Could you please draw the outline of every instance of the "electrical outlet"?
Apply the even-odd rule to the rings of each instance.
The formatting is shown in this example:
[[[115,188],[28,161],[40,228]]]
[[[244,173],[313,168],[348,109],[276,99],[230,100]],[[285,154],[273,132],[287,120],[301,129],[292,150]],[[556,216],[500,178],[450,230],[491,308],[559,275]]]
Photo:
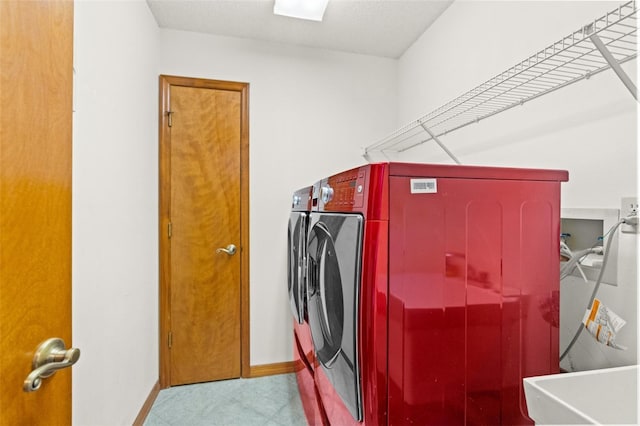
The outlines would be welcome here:
[[[623,197],[621,203],[620,219],[633,215],[638,216],[639,214],[639,206],[637,197]],[[638,225],[621,224],[621,231],[625,233],[638,233]]]

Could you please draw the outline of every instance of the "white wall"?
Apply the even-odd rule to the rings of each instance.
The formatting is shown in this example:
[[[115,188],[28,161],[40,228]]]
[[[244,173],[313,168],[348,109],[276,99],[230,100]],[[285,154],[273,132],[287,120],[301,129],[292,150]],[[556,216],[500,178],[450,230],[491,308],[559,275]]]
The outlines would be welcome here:
[[[373,57],[171,30],[161,30],[161,48],[160,71],[164,74],[246,82],[250,83],[250,302],[251,308],[250,361],[253,366],[292,360],[291,318],[286,289],[286,231],[292,192],[330,174],[364,163],[360,148],[393,129],[396,123],[396,60]]]
[[[567,169],[571,180],[562,185],[562,207],[579,208],[620,208],[621,197],[637,195],[637,103],[611,70],[523,105],[442,137],[442,141],[466,164],[552,168]],[[427,113],[498,74],[616,7],[619,2],[572,1],[568,2],[546,1],[456,1],[443,14],[399,60],[398,79],[398,125],[403,125]],[[599,295],[603,302],[629,322],[618,337],[619,343],[631,346],[626,353],[600,347],[584,333],[572,354],[573,368],[587,369],[637,363],[637,235],[626,234],[619,239],[618,287],[602,286]],[[562,312],[564,319],[583,313],[589,294],[588,288],[563,282],[561,294],[564,304],[572,307],[572,313]],[[452,162],[433,143],[423,145],[398,156],[402,160],[426,162]],[[576,317],[574,323],[562,325],[561,347],[565,347],[580,319]],[[637,83],[636,65],[634,61],[622,66]]]
[[[131,424],[158,378],[158,251],[157,234],[158,172],[157,107],[158,103],[157,48],[158,28],[144,1],[120,2],[97,2],[77,1],[75,5],[74,67],[76,71],[75,79],[73,153],[73,344],[81,349],[81,357],[73,370],[73,423],[78,425],[107,426]]]

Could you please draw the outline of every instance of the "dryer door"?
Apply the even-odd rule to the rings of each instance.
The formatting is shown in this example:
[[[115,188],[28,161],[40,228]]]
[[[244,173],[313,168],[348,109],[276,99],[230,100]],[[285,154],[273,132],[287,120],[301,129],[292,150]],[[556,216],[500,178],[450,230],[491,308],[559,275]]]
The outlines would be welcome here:
[[[358,357],[358,322],[363,226],[363,217],[357,214],[311,213],[308,241],[308,280],[307,301],[308,317],[317,358],[333,386],[354,418],[359,421],[362,417],[360,376]]]
[[[288,229],[288,290],[291,309],[296,322],[302,324],[304,320],[305,310],[306,286],[304,265],[306,254],[306,238],[308,222],[308,213],[304,212],[292,212],[290,218]]]

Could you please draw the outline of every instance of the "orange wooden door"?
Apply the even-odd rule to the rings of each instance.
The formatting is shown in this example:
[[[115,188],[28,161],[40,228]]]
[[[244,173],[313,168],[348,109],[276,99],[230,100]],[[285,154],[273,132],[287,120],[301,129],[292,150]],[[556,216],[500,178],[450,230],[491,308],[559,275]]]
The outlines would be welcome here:
[[[169,249],[168,326],[169,386],[241,377],[242,341],[241,337],[242,311],[241,271],[243,242],[241,230],[242,188],[241,171],[242,167],[243,91],[224,88],[171,85],[168,109],[170,113],[168,154],[170,159],[168,178],[169,191],[167,240]]]
[[[40,390],[28,393],[23,392],[23,382],[31,371],[32,359],[38,344],[51,337],[63,338],[68,348],[71,343],[71,176],[73,1],[0,1],[0,327],[0,425],[58,425],[71,424],[71,373],[69,369],[59,371],[43,381]]]

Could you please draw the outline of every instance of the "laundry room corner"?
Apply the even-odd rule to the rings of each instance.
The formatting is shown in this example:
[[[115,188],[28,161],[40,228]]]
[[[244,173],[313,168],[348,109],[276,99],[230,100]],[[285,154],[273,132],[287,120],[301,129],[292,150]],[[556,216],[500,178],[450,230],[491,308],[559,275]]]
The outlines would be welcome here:
[[[562,185],[562,208],[583,211],[612,211],[618,219],[624,198],[638,196],[638,105],[616,74],[610,71],[598,74],[441,137],[441,141],[465,164],[548,168],[569,170],[569,181]],[[568,2],[497,2],[463,1],[454,3],[399,60],[399,125],[404,124],[497,75],[596,18],[614,10],[622,2],[590,1]],[[580,370],[637,364],[638,296],[637,288],[638,248],[637,234],[617,232],[615,246],[618,255],[610,261],[617,265],[617,284],[600,286],[598,296],[627,321],[617,338],[629,348],[622,351],[603,346],[584,332],[570,355],[573,366],[563,363],[563,368]],[[572,324],[561,335],[561,348],[566,348],[586,309],[593,284],[587,285],[571,275],[561,285],[561,316]],[[426,162],[452,162],[432,140],[398,155],[399,160]],[[621,65],[622,69],[637,82],[637,62],[633,60]],[[450,42],[458,47],[450,50]],[[540,21],[545,23],[541,32]]]

